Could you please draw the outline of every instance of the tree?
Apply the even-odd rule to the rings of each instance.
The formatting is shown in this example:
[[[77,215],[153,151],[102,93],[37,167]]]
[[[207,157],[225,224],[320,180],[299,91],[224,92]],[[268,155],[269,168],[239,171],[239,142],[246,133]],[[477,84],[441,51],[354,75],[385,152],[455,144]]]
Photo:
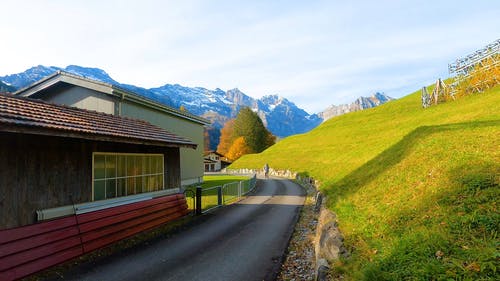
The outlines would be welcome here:
[[[244,139],[246,149],[239,149],[238,152],[242,151],[246,154],[251,153],[259,153],[274,144],[276,139],[274,135],[266,129],[260,117],[248,107],[245,107],[241,109],[236,118],[229,121],[225,124],[221,131],[221,135],[217,151],[231,159],[228,155],[235,142],[241,137]],[[238,143],[238,148],[241,148],[242,144]],[[240,154],[236,159],[240,157]]]
[[[228,152],[234,140],[233,135],[234,119],[231,119],[225,123],[223,128],[221,129],[221,133],[218,146],[217,147],[217,152],[218,152],[223,155],[227,155]]]
[[[237,138],[236,139],[231,146],[226,156],[230,159],[234,161],[246,154],[247,154],[251,153],[251,149],[248,146],[243,136],[241,136]]]
[[[259,153],[274,144],[275,140],[274,136],[267,130],[259,116],[248,107],[245,107],[240,110],[234,122],[233,134],[234,138],[242,136],[244,137],[246,142],[252,153]]]
[[[210,147],[211,146],[209,130],[208,128],[204,128],[204,149],[205,151],[209,151],[211,150]]]

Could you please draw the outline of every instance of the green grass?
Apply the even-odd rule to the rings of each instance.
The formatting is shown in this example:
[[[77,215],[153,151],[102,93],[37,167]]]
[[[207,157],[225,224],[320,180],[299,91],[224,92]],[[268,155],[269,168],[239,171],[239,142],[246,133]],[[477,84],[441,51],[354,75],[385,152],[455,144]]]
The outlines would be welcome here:
[[[217,189],[209,189],[217,186],[222,186],[226,184],[236,183],[242,181],[248,180],[250,178],[247,176],[221,175],[212,175],[203,177],[203,182],[201,185],[203,189],[202,196],[202,209],[205,210],[217,206],[218,202],[218,198]],[[194,209],[194,201],[188,196],[194,196],[197,184],[186,188],[186,190],[191,190],[187,192],[188,200],[188,205],[190,209]],[[224,200],[230,200],[238,196],[230,192],[225,194],[224,195]]]
[[[207,188],[215,186],[220,186],[229,183],[242,181],[247,180],[250,178],[248,176],[244,176],[224,175],[211,175],[209,176],[205,176],[203,177],[203,181],[204,181],[202,185],[203,188]]]
[[[309,133],[287,138],[260,154],[246,156],[235,162],[230,168],[259,168],[267,162],[275,169],[287,169],[308,174],[321,181],[321,188],[328,196],[328,207],[337,213],[340,227],[351,256],[336,263],[333,274],[344,274],[347,280],[499,280],[500,241],[498,236],[500,221],[497,203],[500,193],[500,93],[500,86],[483,93],[422,109],[419,92],[376,108],[344,115],[327,121]]]

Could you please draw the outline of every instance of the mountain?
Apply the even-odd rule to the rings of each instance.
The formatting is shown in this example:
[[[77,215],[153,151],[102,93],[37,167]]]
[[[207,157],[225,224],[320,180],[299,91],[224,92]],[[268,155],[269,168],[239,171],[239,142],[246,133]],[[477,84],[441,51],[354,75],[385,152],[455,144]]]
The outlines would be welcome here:
[[[114,85],[175,108],[182,108],[196,115],[202,116],[212,122],[212,126],[207,129],[210,140],[210,149],[214,150],[217,146],[220,134],[219,130],[223,127],[224,123],[230,119],[235,118],[241,107],[249,107],[259,115],[268,129],[275,135],[280,138],[308,132],[326,120],[334,116],[377,106],[393,99],[379,92],[370,97],[361,97],[352,103],[338,106],[331,106],[319,114],[310,114],[285,98],[275,95],[268,95],[256,100],[237,89],[233,89],[225,91],[219,88],[212,90],[200,87],[187,87],[177,84],[166,84],[160,87],[147,89],[133,85],[120,83],[109,76],[105,71],[98,68],[93,68],[70,65],[65,68],[50,66],[37,65],[21,73],[8,75],[0,77],[0,82],[4,83],[0,91],[13,91],[27,86],[59,70]],[[5,88],[10,90],[1,90]]]
[[[21,73],[8,75],[0,77],[0,81],[17,89],[25,87],[59,70],[64,71],[95,80],[111,84],[131,91],[175,108],[183,108],[192,113],[206,118],[212,122],[212,129],[209,128],[211,143],[211,149],[215,149],[218,143],[219,130],[228,119],[235,118],[241,107],[249,107],[259,114],[265,124],[272,133],[281,138],[292,135],[306,132],[320,124],[322,120],[318,115],[305,112],[287,99],[274,95],[256,99],[250,97],[238,89],[233,89],[225,91],[220,89],[211,90],[200,87],[185,87],[178,84],[166,84],[160,87],[148,89],[127,84],[123,84],[113,79],[103,70],[96,68],[91,68],[72,65],[62,68],[54,66],[46,66],[38,65]]]
[[[206,118],[210,120],[215,128],[222,128],[225,122],[236,116],[242,107],[249,107],[259,115],[268,129],[275,135],[282,138],[291,135],[303,133],[308,131],[320,124],[322,120],[315,114],[309,114],[285,98],[275,95],[265,96],[259,99],[255,99],[246,95],[238,89],[233,89],[226,91],[220,89],[210,90],[199,87],[191,88],[178,85],[167,84],[161,87],[149,89],[158,94],[169,96],[174,102],[175,107],[182,107],[195,114]]]
[[[3,83],[1,80],[0,82],[0,93],[8,93],[16,91],[16,88],[6,83]]]
[[[376,93],[370,97],[360,97],[353,102],[349,104],[335,105],[330,106],[322,112],[317,115],[321,118],[325,121],[336,116],[337,116],[351,112],[362,110],[378,106],[394,99],[382,93]]]

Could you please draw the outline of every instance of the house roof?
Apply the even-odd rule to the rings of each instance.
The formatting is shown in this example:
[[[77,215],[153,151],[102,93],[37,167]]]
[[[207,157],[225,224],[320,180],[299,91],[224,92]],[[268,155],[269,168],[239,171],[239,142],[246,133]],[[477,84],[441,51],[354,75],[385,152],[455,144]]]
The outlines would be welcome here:
[[[103,113],[65,106],[52,104],[43,101],[9,95],[0,94],[0,131],[80,138],[94,140],[160,146],[197,148],[196,144],[189,140],[169,132],[146,121],[116,116]]]
[[[210,121],[206,119],[189,113],[184,111],[178,110],[161,103],[152,100],[117,85],[107,83],[91,79],[59,70],[52,74],[30,85],[15,92],[14,95],[37,98],[47,92],[44,90],[62,83],[70,84],[90,89],[136,103],[185,119],[204,125],[209,125]]]
[[[209,156],[207,155],[213,154],[217,155],[221,157],[225,157],[225,156],[216,151],[212,150],[208,151],[206,151],[204,152],[204,156]]]

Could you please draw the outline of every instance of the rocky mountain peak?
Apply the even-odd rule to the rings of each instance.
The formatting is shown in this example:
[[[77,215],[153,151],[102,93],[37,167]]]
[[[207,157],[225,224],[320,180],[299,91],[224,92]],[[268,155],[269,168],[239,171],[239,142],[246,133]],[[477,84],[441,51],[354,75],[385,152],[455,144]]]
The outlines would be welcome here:
[[[332,105],[322,112],[318,114],[321,118],[325,121],[333,117],[337,116],[351,112],[362,110],[378,106],[394,99],[382,93],[378,92],[369,97],[360,97],[350,104]]]

